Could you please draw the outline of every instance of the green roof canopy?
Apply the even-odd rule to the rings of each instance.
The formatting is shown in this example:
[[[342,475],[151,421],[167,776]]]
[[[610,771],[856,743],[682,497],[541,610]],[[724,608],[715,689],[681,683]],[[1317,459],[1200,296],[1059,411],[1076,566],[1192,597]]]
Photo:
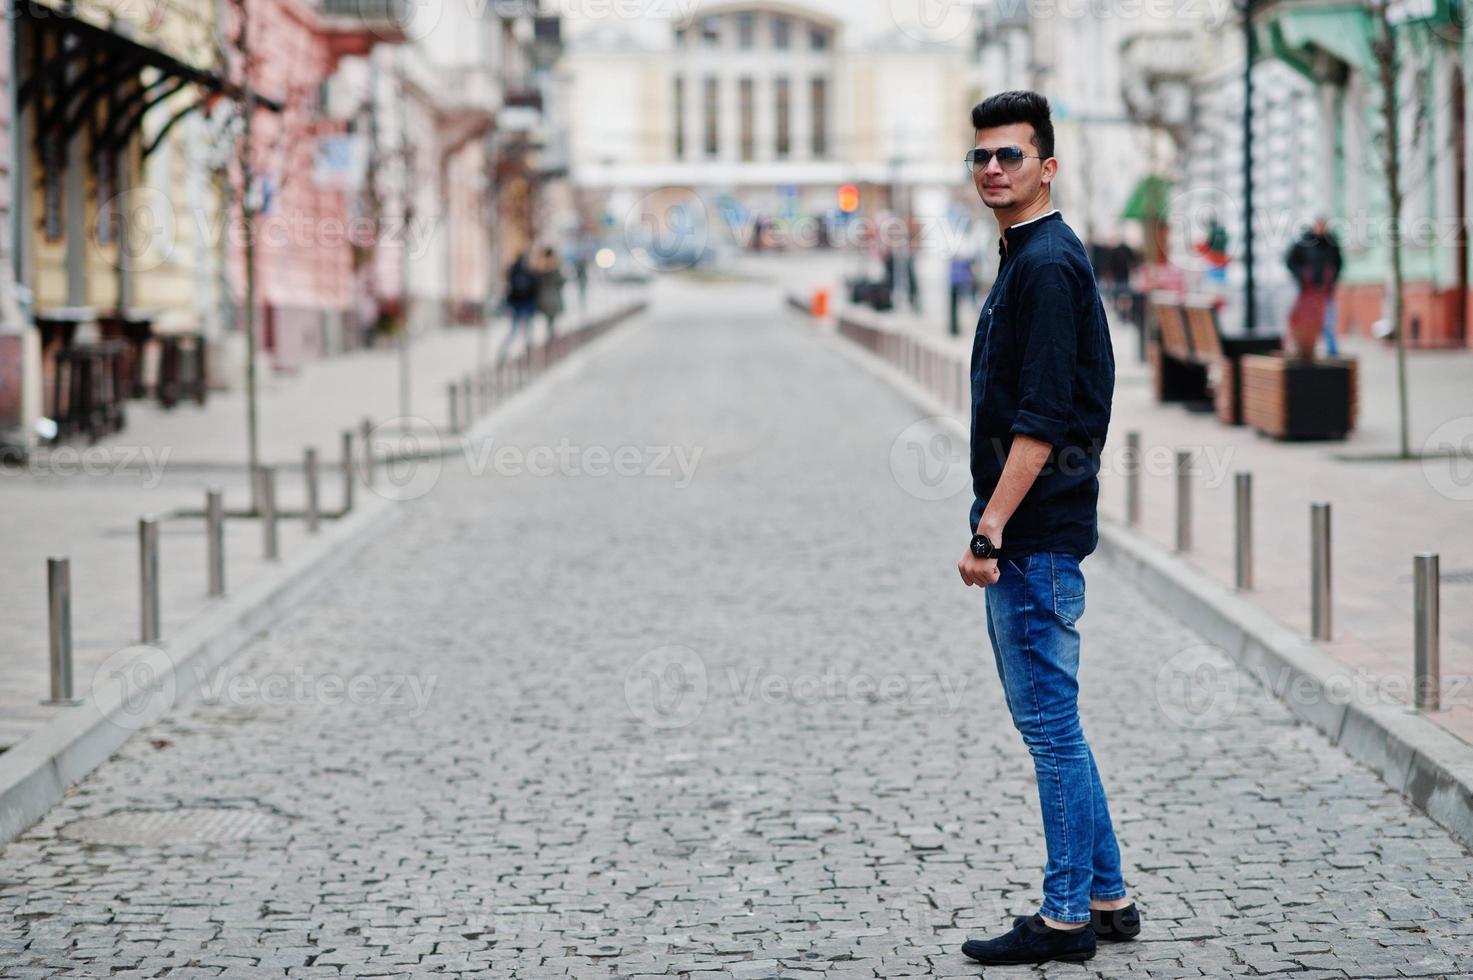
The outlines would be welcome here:
[[[1122,218],[1143,221],[1165,221],[1171,188],[1170,179],[1159,175],[1148,175],[1140,180],[1133,191],[1122,213]]]
[[[1267,21],[1270,44],[1274,54],[1302,73],[1311,76],[1309,55],[1312,48],[1320,48],[1355,69],[1370,73],[1377,69],[1371,45],[1372,22],[1364,7],[1344,6],[1310,8],[1280,7]]]

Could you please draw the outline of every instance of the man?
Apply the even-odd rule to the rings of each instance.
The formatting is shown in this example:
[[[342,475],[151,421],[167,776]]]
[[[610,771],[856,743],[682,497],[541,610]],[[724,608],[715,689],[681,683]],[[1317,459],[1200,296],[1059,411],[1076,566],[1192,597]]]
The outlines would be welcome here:
[[[971,110],[976,148],[966,156],[976,190],[999,224],[1001,266],[979,318],[971,361],[971,460],[975,498],[969,520],[973,542],[957,565],[964,584],[984,588],[988,634],[1010,714],[1034,761],[1047,851],[1039,913],[1015,918],[1011,931],[990,940],[967,940],[964,954],[991,964],[1090,959],[1098,937],[1131,938],[1139,931],[1139,917],[1125,890],[1107,801],[1078,716],[1076,675],[1081,647],[1077,623],[1085,610],[1085,582],[1079,562],[1097,547],[1097,475],[1111,407],[1115,366],[1105,316],[1084,246],[1051,204],[1050,186],[1058,171],[1048,101],[1036,92],[1013,91],[991,96]]]
[[[504,362],[509,348],[520,334],[524,339],[524,351],[530,352],[532,345],[531,324],[538,307],[538,280],[527,251],[523,250],[517,256],[507,271],[506,279],[507,285],[506,302],[511,318],[510,328],[498,350],[497,364]]]
[[[1312,226],[1305,229],[1286,255],[1286,264],[1300,291],[1300,301],[1296,306],[1302,306],[1316,314],[1326,345],[1326,353],[1332,357],[1337,356],[1335,287],[1341,272],[1342,261],[1341,252],[1335,236],[1329,231],[1327,220],[1322,216],[1316,218]]]

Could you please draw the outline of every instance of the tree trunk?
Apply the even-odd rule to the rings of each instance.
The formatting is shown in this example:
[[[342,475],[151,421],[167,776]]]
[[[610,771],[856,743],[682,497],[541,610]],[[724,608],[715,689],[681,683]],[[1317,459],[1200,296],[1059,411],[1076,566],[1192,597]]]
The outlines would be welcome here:
[[[253,126],[257,100],[252,77],[254,68],[249,30],[249,5],[241,2],[238,50],[244,73],[244,102],[240,159],[242,176],[241,205],[244,238],[245,274],[245,290],[243,323],[246,336],[246,394],[248,473],[252,514],[259,514],[257,476],[260,464],[257,389],[257,344],[255,231],[259,205],[251,198],[255,175],[253,164]]]
[[[1385,128],[1385,161],[1392,234],[1390,245],[1392,284],[1388,304],[1390,321],[1395,335],[1399,417],[1399,457],[1408,459],[1411,455],[1409,437],[1409,404],[1403,317],[1403,277],[1400,218],[1402,209],[1397,80],[1397,55],[1395,34],[1384,2],[1377,7],[1378,29],[1376,52],[1382,90],[1382,109]]]

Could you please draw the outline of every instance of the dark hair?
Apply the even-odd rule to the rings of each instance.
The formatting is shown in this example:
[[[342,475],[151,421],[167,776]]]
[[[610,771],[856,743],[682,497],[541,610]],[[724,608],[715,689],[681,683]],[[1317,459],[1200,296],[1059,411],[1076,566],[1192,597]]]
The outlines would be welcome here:
[[[1034,133],[1032,142],[1044,159],[1054,155],[1054,133],[1048,100],[1041,93],[1025,90],[1012,90],[992,95],[972,108],[971,117],[974,131],[1017,123],[1026,123],[1032,126]]]

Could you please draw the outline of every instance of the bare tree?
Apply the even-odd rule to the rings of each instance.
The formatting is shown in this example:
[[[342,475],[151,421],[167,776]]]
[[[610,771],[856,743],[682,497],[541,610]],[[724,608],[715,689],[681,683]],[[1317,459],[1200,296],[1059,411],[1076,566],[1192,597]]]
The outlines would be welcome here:
[[[262,178],[271,172],[270,160],[287,160],[295,149],[298,129],[291,117],[292,107],[300,107],[306,86],[288,84],[285,101],[279,104],[262,96],[258,89],[260,58],[255,49],[251,12],[255,0],[225,0],[217,33],[216,61],[228,83],[228,98],[218,106],[217,120],[224,151],[216,156],[215,175],[229,229],[229,217],[238,207],[244,254],[244,298],[241,324],[246,340],[245,386],[247,423],[247,452],[252,514],[258,511],[256,477],[260,464],[258,402],[257,297],[258,288],[256,255],[258,225],[266,203]],[[283,115],[273,141],[264,145],[258,142],[257,114],[264,109],[274,109]],[[283,166],[274,169],[280,174],[273,192],[278,195],[284,190],[292,168]]]
[[[1389,18],[1389,0],[1372,0],[1370,10],[1375,27],[1371,43],[1381,89],[1381,109],[1385,131],[1383,135],[1383,162],[1386,177],[1391,230],[1390,251],[1392,282],[1388,304],[1396,351],[1399,421],[1399,457],[1410,458],[1408,390],[1407,386],[1405,340],[1403,328],[1404,282],[1401,227],[1400,222],[1404,197],[1400,139],[1398,85],[1398,53],[1395,27]]]

